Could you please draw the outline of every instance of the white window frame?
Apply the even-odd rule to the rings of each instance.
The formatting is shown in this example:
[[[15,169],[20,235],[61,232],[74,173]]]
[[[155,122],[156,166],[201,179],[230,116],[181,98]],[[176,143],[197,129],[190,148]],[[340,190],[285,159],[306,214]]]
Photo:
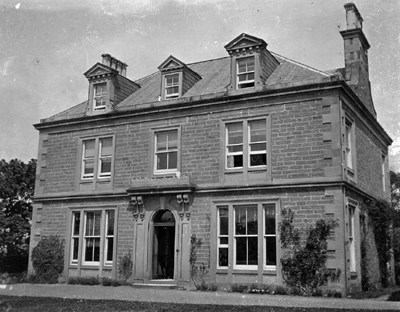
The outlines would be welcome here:
[[[113,165],[115,150],[115,135],[105,135],[100,137],[90,137],[81,139],[81,145],[82,149],[81,154],[81,171],[80,175],[82,180],[86,181],[101,180],[107,180],[111,179],[113,172]],[[101,155],[102,149],[102,142],[106,139],[111,139],[111,145],[112,143],[111,151],[111,155]],[[87,141],[94,141],[94,157],[86,157],[85,152],[85,146]],[[101,172],[101,163],[106,159],[111,159],[111,167],[110,172]],[[93,161],[93,174],[85,174],[85,161]]]
[[[113,266],[116,262],[115,256],[117,223],[117,209],[108,207],[103,207],[99,208],[88,208],[77,210],[71,210],[71,217],[70,249],[69,262],[71,266],[80,265],[92,267],[95,266]],[[86,226],[88,219],[88,214],[93,213],[100,213],[100,235],[87,235],[86,230]],[[89,239],[95,239],[97,238],[100,240],[99,245],[99,261],[86,261],[86,245]],[[112,211],[114,215],[113,231],[112,235],[109,235],[107,229],[108,229],[109,215]],[[112,249],[112,260],[107,260],[108,246],[108,240],[113,239]],[[74,227],[77,215],[79,218],[79,233],[74,233]],[[74,242],[78,242],[78,252],[77,259],[74,255]]]
[[[243,123],[244,122],[240,121],[238,122],[234,122],[226,123],[225,125],[225,129],[226,133],[225,135],[226,149],[225,164],[225,168],[228,169],[242,169],[244,164],[244,149],[245,145],[244,138],[244,130]],[[233,125],[234,124],[241,124],[242,128],[242,143],[233,144],[229,144],[229,131],[228,129],[229,125]],[[242,158],[242,166],[234,167],[230,167],[228,166],[229,160],[228,162],[229,157],[232,157],[232,161],[233,160],[235,156],[241,156]],[[232,147],[239,147],[239,146],[243,147],[241,151],[233,152],[229,152],[229,148]]]
[[[100,82],[98,83],[94,83],[93,86],[93,110],[96,111],[103,110],[106,108],[107,96],[107,82]],[[99,86],[104,86],[104,88],[102,88],[102,92],[98,93],[97,92],[97,87],[101,87]],[[101,104],[102,105],[97,105],[97,99],[99,99]]]
[[[265,168],[267,165],[267,120],[265,119],[257,119],[255,120],[250,120],[247,122],[248,128],[248,168]],[[265,130],[265,141],[258,141],[252,142],[251,139],[251,124],[255,122],[260,120],[264,121],[265,127],[264,132]],[[266,164],[264,165],[256,165],[252,166],[251,163],[251,156],[254,155],[261,155],[262,153],[265,154]],[[251,146],[256,144],[265,144],[265,150],[255,151],[251,151]]]
[[[217,207],[217,236],[217,268],[227,268],[229,265],[229,207],[226,205],[222,205]],[[220,213],[221,209],[226,209],[227,213],[228,225],[228,233],[226,234],[221,234],[220,225],[221,221],[221,217]],[[220,260],[220,250],[223,249],[227,249],[227,257],[228,257],[227,261],[227,265],[225,266],[220,265],[219,258]],[[226,239],[228,243],[221,243],[221,239]]]
[[[113,147],[113,137],[102,137],[103,138],[99,138],[99,148],[98,161],[99,159],[98,166],[98,177],[99,179],[104,178],[110,178],[111,176],[112,167]],[[103,142],[105,139],[109,139],[111,138],[111,154],[102,156]],[[110,171],[102,172],[101,173],[102,164],[105,160],[109,160],[110,162]]]
[[[111,239],[113,242],[112,247],[113,245],[112,255],[112,259],[114,258],[113,252],[115,243],[116,243],[115,238],[115,219],[116,215],[115,210],[106,209],[105,214],[105,218],[106,216],[105,225],[105,230],[104,237],[105,235],[104,252],[104,263],[107,267],[113,264],[113,260],[108,260],[107,258],[108,254],[108,243]],[[112,227],[113,225],[113,233],[111,234],[108,233],[108,227],[110,220],[110,215],[111,211],[114,214],[113,219],[114,221]]]
[[[233,241],[233,251],[234,249],[233,265],[235,269],[256,270],[258,269],[259,263],[258,246],[259,229],[258,222],[259,224],[259,219],[258,204],[250,203],[252,204],[237,204],[233,205]],[[255,234],[236,234],[236,218],[237,212],[236,208],[238,207],[242,207],[244,206],[255,206],[255,210],[257,215],[257,233]],[[237,242],[238,238],[256,238],[257,240],[257,261],[258,263],[256,265],[242,264],[237,264]],[[247,217],[247,209],[246,212],[246,232],[248,228],[247,223],[248,218]],[[248,244],[248,239],[247,242]]]
[[[247,56],[249,57],[244,57],[236,59],[236,83],[237,89],[241,89],[254,87],[255,85],[255,57],[253,56]],[[241,81],[240,82],[239,76],[243,76],[244,75],[248,77],[249,74],[253,74],[254,78]],[[245,64],[246,70],[242,72],[239,71],[239,64],[243,62],[247,63]],[[253,62],[253,67],[252,71],[251,69],[249,70],[250,65],[249,67],[248,61],[250,60],[254,61]]]
[[[263,257],[264,261],[263,265],[265,270],[274,270],[276,269],[277,261],[277,231],[277,207],[276,203],[269,203],[265,204],[266,203],[262,204],[263,218]],[[273,205],[274,207],[275,231],[275,234],[266,234],[266,221],[265,223],[266,217],[266,209],[268,205]],[[267,238],[269,238],[271,237],[275,238],[275,265],[268,265],[267,262],[267,250],[266,246],[267,242]]]
[[[72,212],[71,235],[71,239],[70,258],[71,259],[70,263],[73,264],[78,264],[80,252],[80,242],[81,226],[80,228],[81,222],[81,213],[76,211]],[[75,233],[75,226],[77,221],[76,219],[79,215],[78,232],[79,233]],[[74,255],[74,247],[77,247],[78,252],[75,259]]]
[[[155,175],[170,174],[175,174],[180,171],[179,170],[179,156],[180,158],[179,151],[180,147],[179,138],[180,138],[179,133],[179,129],[175,128],[171,128],[173,129],[168,129],[158,130],[154,132],[154,154],[153,159],[154,165],[153,172]],[[175,131],[177,139],[177,144],[176,148],[173,148],[169,149],[168,144],[168,140],[167,143],[166,149],[167,150],[158,152],[157,149],[157,145],[158,135],[162,133],[169,132]],[[164,154],[166,153],[167,155],[167,165],[169,161],[169,154],[172,153],[176,153],[176,168],[158,169],[157,170],[158,159],[158,155],[160,154]]]
[[[171,99],[178,98],[180,95],[180,74],[178,73],[171,73],[173,74],[168,74],[164,76],[164,86],[165,84],[164,91],[164,98],[167,99]],[[168,94],[167,90],[169,89],[173,89],[174,88],[178,88],[178,92]],[[167,80],[168,78],[172,78],[172,82],[171,85],[168,85]],[[177,78],[178,81],[174,83],[174,77],[178,77]]]
[[[261,118],[254,118],[246,120],[233,121],[229,121],[225,122],[225,169],[229,171],[239,169],[243,170],[245,167],[249,170],[256,169],[267,169],[269,160],[268,153],[268,143],[269,138],[268,127],[268,117]],[[251,133],[250,128],[252,123],[258,121],[265,121],[265,134],[266,140],[258,142],[251,142]],[[232,124],[242,124],[242,144],[229,144],[229,135],[228,126]],[[266,164],[264,165],[251,166],[251,155],[261,154],[261,152],[265,153],[266,160]],[[229,163],[228,158],[236,156],[238,155],[242,155],[242,167],[229,167],[228,164]],[[260,143],[265,143],[266,149],[262,151],[257,151],[251,152],[251,144],[257,144]],[[239,146],[242,145],[242,151],[234,152],[229,152],[229,147],[235,146]]]
[[[350,204],[348,204],[348,228],[349,248],[349,258],[350,272],[354,273],[354,272],[358,271],[356,269],[356,248],[355,244],[356,239],[355,234],[355,217],[356,207]]]
[[[102,228],[103,224],[102,223],[103,215],[102,211],[96,210],[92,210],[94,211],[85,211],[84,214],[84,219],[83,238],[83,242],[82,249],[83,247],[82,257],[82,261],[83,265],[87,265],[96,266],[100,265],[101,254],[102,236]],[[93,234],[91,235],[86,233],[88,217],[88,213],[93,214],[95,215],[100,212],[100,219],[99,223],[100,227],[98,235]],[[99,241],[99,259],[98,261],[92,260],[86,260],[86,247],[88,243],[89,240],[93,240],[94,242]],[[96,218],[94,218],[95,223],[96,222]],[[93,249],[94,251],[95,246],[94,244]]]
[[[83,180],[89,179],[93,179],[95,174],[96,162],[96,139],[90,138],[92,139],[86,139],[82,141],[82,154],[81,173],[81,179],[85,179]],[[86,144],[90,141],[94,141],[94,147],[93,156],[87,157],[85,153],[86,151]],[[92,161],[93,163],[93,173],[87,174],[85,174],[85,163],[89,161]]]
[[[354,147],[353,138],[353,130],[354,124],[350,119],[346,118],[345,121],[345,132],[344,136],[345,158],[345,162],[346,168],[351,169],[349,170],[354,170],[353,151]]]

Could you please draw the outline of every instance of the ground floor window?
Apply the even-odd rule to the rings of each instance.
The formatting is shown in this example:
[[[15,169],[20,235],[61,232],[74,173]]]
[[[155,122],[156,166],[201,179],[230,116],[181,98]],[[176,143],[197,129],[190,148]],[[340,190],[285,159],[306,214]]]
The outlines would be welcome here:
[[[115,222],[115,209],[92,209],[88,210],[72,211],[72,222],[70,250],[70,264],[94,265],[112,265],[114,260],[114,245]]]
[[[356,272],[356,257],[355,236],[355,206],[351,205],[348,205],[348,228],[349,248],[349,254],[350,272]]]
[[[217,268],[228,268],[231,264],[234,269],[252,269],[256,270],[261,265],[266,269],[276,269],[277,258],[276,213],[277,215],[276,203],[242,203],[238,204],[231,204],[217,205]]]

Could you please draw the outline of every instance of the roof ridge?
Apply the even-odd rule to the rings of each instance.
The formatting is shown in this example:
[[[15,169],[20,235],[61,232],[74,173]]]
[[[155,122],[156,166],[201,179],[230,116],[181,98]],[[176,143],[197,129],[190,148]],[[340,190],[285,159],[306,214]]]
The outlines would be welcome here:
[[[187,65],[193,65],[195,64],[208,62],[213,61],[219,60],[231,57],[229,56],[225,56],[223,57],[215,58],[206,60],[200,61],[195,62],[186,64]]]
[[[316,72],[326,76],[332,76],[332,74],[330,74],[322,70],[317,69],[310,66],[288,58],[272,51],[268,51],[272,54],[278,56],[278,57],[283,59],[294,64],[305,68]]]

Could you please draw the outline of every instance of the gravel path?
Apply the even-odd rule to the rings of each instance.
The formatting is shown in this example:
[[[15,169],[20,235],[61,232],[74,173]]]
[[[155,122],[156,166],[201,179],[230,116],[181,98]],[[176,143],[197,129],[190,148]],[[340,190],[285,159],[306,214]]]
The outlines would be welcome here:
[[[335,298],[301,297],[273,295],[263,295],[245,294],[221,292],[202,292],[185,290],[146,288],[135,288],[127,286],[114,287],[94,286],[72,285],[58,284],[52,285],[28,284],[0,285],[0,295],[17,296],[30,296],[53,297],[87,299],[104,299],[123,300],[145,302],[162,302],[204,304],[236,305],[259,306],[300,307],[335,308],[352,310],[365,309],[374,311],[383,310],[389,310],[400,311],[400,302],[391,302],[375,299],[360,300],[345,298],[341,299]]]

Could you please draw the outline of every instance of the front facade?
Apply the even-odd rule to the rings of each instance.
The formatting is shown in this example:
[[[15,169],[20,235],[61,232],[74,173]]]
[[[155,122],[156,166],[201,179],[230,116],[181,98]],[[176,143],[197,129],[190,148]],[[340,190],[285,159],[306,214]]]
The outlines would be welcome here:
[[[295,214],[295,225],[308,226],[320,218],[340,220],[334,235],[328,242],[328,268],[341,271],[339,279],[330,285],[346,292],[361,288],[361,205],[367,201],[389,198],[388,150],[391,140],[377,121],[369,87],[367,52],[369,45],[362,31],[362,19],[353,3],[346,7],[347,30],[342,31],[345,51],[345,68],[331,71],[320,71],[270,52],[264,40],[245,34],[240,35],[225,46],[228,57],[189,64],[170,56],[159,67],[157,72],[137,81],[126,79],[126,65],[107,54],[85,74],[89,82],[88,100],[35,125],[40,132],[37,178],[31,240],[31,250],[44,235],[59,234],[66,240],[64,277],[81,276],[118,277],[122,257],[129,255],[133,264],[132,283],[169,283],[186,286],[190,284],[190,253],[192,236],[200,238],[202,243],[197,250],[197,262],[206,268],[206,280],[217,284],[256,283],[283,284],[280,266],[281,249],[278,229],[282,208],[290,208]],[[380,277],[371,263],[370,280],[378,282]],[[373,259],[375,250],[373,244],[367,254]]]

